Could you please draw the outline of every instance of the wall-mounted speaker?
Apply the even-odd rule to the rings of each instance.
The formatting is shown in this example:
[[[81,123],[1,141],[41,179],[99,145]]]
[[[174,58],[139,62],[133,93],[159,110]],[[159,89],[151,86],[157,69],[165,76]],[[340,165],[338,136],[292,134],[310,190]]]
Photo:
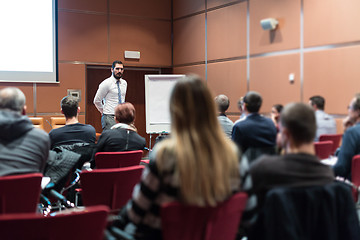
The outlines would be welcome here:
[[[273,30],[277,27],[278,23],[278,21],[274,18],[265,18],[267,19],[263,19],[259,22],[261,23],[261,27],[265,30]]]

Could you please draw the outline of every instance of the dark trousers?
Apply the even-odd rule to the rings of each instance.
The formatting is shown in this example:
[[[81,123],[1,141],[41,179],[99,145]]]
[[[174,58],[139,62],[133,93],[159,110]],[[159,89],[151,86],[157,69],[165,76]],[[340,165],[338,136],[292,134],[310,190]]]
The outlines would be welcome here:
[[[105,130],[109,130],[112,126],[116,124],[114,117],[116,116],[109,114],[103,114],[101,119],[102,129]]]

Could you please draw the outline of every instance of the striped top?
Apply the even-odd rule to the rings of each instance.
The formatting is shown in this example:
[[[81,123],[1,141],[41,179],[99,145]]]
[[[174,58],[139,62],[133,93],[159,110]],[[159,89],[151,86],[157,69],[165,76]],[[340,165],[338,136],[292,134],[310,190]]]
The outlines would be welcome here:
[[[156,159],[156,147],[150,156],[150,164],[144,169],[141,180],[134,188],[132,198],[120,213],[119,220],[115,221],[114,225],[124,230],[130,234],[135,236],[136,239],[162,239],[161,232],[161,227],[160,208],[162,204],[174,201],[181,201],[179,183],[174,176],[175,158],[170,158],[166,160],[166,166],[163,166],[163,171],[159,172]],[[239,164],[240,178],[231,180],[231,187],[234,193],[240,191],[245,191],[250,190],[252,186],[251,179],[248,174],[248,164],[246,158],[241,160]],[[254,209],[256,204],[256,197],[254,195],[249,197],[246,209]]]

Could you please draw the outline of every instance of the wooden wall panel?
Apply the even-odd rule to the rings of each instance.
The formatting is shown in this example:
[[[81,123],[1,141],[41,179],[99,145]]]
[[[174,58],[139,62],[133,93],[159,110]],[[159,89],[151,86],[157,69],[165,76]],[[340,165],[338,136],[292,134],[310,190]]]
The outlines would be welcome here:
[[[212,8],[221,6],[227,4],[233,3],[240,2],[239,0],[207,0],[207,8],[210,9]],[[247,1],[243,1],[241,2],[245,2]]]
[[[14,87],[18,88],[24,93],[26,100],[26,111],[27,115],[33,115],[34,111],[33,92],[33,85],[29,83],[10,83],[0,82],[0,89],[2,89],[8,87]]]
[[[174,19],[198,12],[206,10],[205,9],[205,0],[173,0],[173,17]]]
[[[334,114],[347,114],[347,107],[356,92],[360,92],[359,82],[360,76],[359,60],[360,52],[360,46],[350,47],[328,50],[304,53],[304,98],[306,101],[313,95],[322,95],[326,100],[325,111]]]
[[[246,22],[247,16],[246,9],[247,3],[243,2],[238,4],[223,8],[208,12],[208,39],[208,60],[225,58],[229,58],[239,56],[246,56],[246,30]]]
[[[107,62],[107,19],[106,15],[89,14],[65,12],[59,12],[58,31],[59,31],[58,38],[58,46],[59,60],[72,61],[103,62]]]
[[[124,0],[109,0],[109,9],[111,14],[121,14],[137,16],[144,17],[149,17],[159,19],[166,19],[171,20],[171,1],[167,0],[153,0],[149,1],[143,0],[130,0],[132,1]]]
[[[173,51],[174,65],[195,62],[205,61],[205,14],[196,15],[196,16],[180,20],[174,22],[174,44]]]
[[[275,0],[252,0],[249,2],[250,6],[250,54],[262,53],[266,52],[284,50],[298,48],[300,47],[300,0],[283,1]],[[274,18],[278,19],[279,23],[278,27],[275,31],[263,30],[259,21],[266,18]]]
[[[246,60],[237,60],[228,62],[214,63],[208,64],[208,85],[211,90],[215,96],[221,94],[227,95],[230,101],[230,106],[228,110],[230,112],[238,112],[237,107],[237,102],[240,97],[245,95],[247,91],[247,83],[246,64]]]
[[[290,102],[298,102],[301,100],[300,69],[300,54],[290,54],[286,55],[254,58],[250,60],[250,90],[259,92],[263,98],[263,104],[260,111],[268,113],[271,111],[271,107],[275,104],[281,104],[285,105]],[[295,74],[295,80],[293,84],[289,82],[288,78],[291,73]]]
[[[127,65],[167,66],[171,65],[171,21],[164,21],[148,20],[128,18],[120,16],[111,16],[110,21],[110,62],[116,59],[124,60],[124,50],[139,51],[141,55],[140,60],[126,60],[123,62]]]
[[[107,11],[107,0],[58,0],[58,8],[60,9],[79,10],[88,11],[101,12],[106,13]]]
[[[85,103],[86,99],[85,84],[85,66],[81,64],[59,64],[59,75],[60,83],[54,84],[37,84],[37,113],[57,113],[61,114],[60,107],[60,102],[63,97],[67,95],[67,89],[81,89],[81,101],[79,105],[81,109],[81,112],[85,112]]]
[[[204,64],[200,64],[200,65],[187,66],[181,67],[174,67],[173,72],[175,74],[195,74],[199,76],[204,80],[205,80],[205,66]]]
[[[339,1],[335,0],[304,0],[304,46],[306,47],[320,45],[330,44],[354,41],[360,41],[360,27],[357,26],[360,21],[360,1],[356,0]]]

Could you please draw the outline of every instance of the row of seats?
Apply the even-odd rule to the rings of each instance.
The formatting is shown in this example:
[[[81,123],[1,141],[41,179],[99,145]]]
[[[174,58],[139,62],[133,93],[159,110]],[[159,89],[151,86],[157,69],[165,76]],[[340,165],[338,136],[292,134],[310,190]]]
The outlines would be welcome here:
[[[51,117],[50,120],[50,124],[52,129],[55,129],[64,126],[66,121],[65,122],[65,117]],[[35,127],[39,128],[44,130],[44,118],[42,117],[29,117],[29,118],[32,122]]]
[[[341,143],[342,135],[343,134],[324,134],[319,137],[319,141],[314,143],[315,150],[315,154],[317,155],[319,159],[324,159],[329,158],[329,156],[334,155],[336,150],[338,149]]]
[[[0,225],[8,227],[7,229],[1,227],[3,239],[23,239],[21,234],[30,234],[35,239],[50,239],[48,235],[52,234],[48,229],[57,232],[52,224],[62,227],[72,237],[82,232],[82,227],[74,229],[75,221],[85,225],[92,219],[91,215],[107,215],[109,211],[118,210],[123,207],[130,198],[134,185],[139,182],[144,166],[138,164],[141,162],[142,151],[133,151],[129,152],[107,153],[98,153],[95,158],[97,164],[103,169],[97,169],[90,171],[84,171],[80,173],[83,203],[86,207],[86,213],[72,213],[66,217],[60,214],[54,217],[42,217],[34,214],[40,193],[40,184],[42,175],[37,173],[17,176],[0,177],[1,200],[3,200],[2,207],[9,207],[0,213]],[[161,216],[163,220],[163,233],[164,239],[234,239],[248,196],[244,193],[238,193],[225,202],[216,207],[201,208],[192,206],[185,206],[177,202],[167,204],[162,207]],[[99,230],[104,231],[105,225],[101,216],[97,223],[97,227],[93,226],[91,230],[97,229],[90,239],[100,239]],[[31,234],[36,224],[42,224],[46,230],[36,228],[38,233]],[[7,233],[8,229],[15,229],[15,225],[20,233],[13,235]],[[65,239],[63,234],[51,239]],[[28,208],[22,209],[15,207],[20,205]],[[3,213],[19,213],[11,216]],[[97,205],[104,205],[107,207],[101,207]]]

